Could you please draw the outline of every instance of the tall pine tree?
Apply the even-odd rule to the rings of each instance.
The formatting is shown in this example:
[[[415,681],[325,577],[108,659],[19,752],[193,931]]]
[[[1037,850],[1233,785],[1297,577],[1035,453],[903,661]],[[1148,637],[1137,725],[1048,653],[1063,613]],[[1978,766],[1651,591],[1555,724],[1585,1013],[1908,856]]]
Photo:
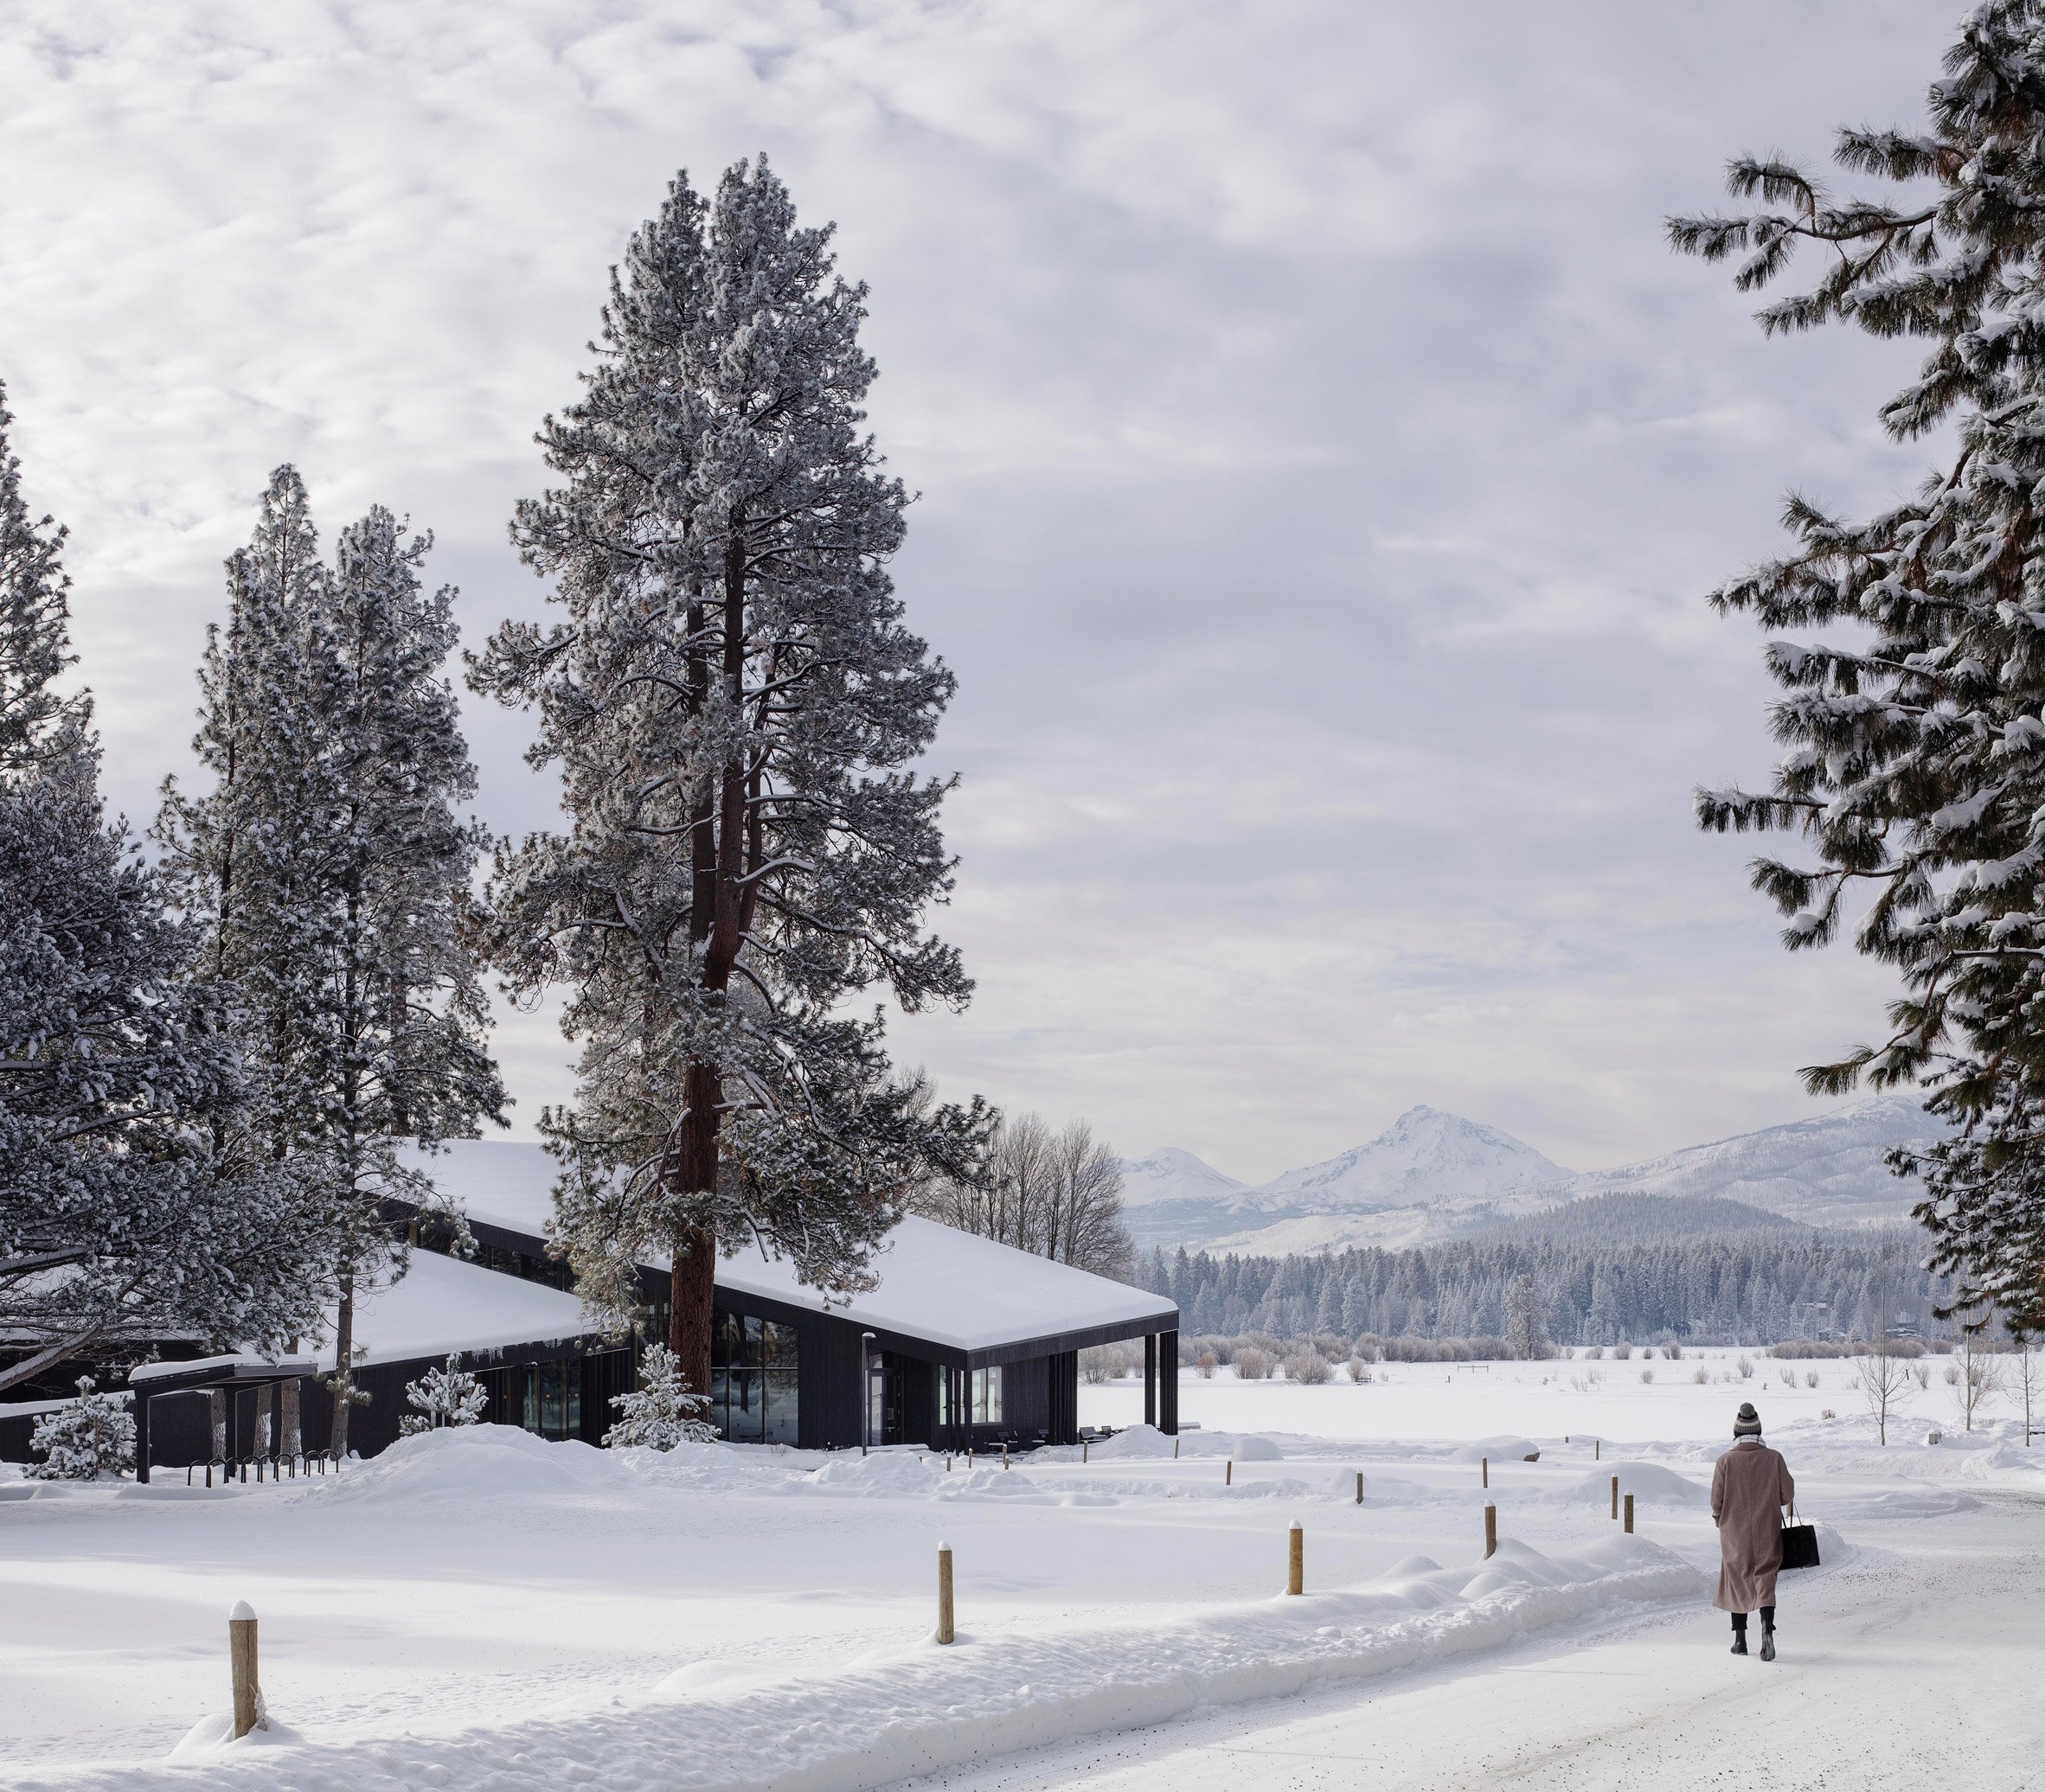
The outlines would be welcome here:
[[[343,534],[332,569],[322,563],[303,483],[288,466],[272,476],[253,541],[228,561],[230,612],[227,629],[208,631],[196,752],[213,784],[197,797],[169,784],[158,834],[179,876],[187,909],[206,931],[217,975],[229,983],[270,1069],[263,1128],[276,1156],[317,1164],[354,1220],[337,1266],[337,1374],[348,1392],[356,1289],[402,1272],[405,1240],[382,1217],[388,1198],[435,1206],[429,1177],[400,1152],[401,1143],[472,1135],[483,1118],[499,1119],[505,1096],[484,1045],[487,1013],[471,954],[469,876],[485,844],[481,830],[456,814],[475,787],[453,694],[439,671],[454,644],[451,591],[426,594],[418,574],[429,543],[404,538],[393,515],[379,508]],[[337,1450],[345,1449],[347,1399],[338,1405]]]
[[[874,368],[857,342],[865,291],[835,277],[828,229],[798,228],[789,195],[763,162],[734,166],[708,204],[680,176],[613,276],[598,363],[580,401],[545,424],[540,438],[560,485],[518,509],[514,539],[567,615],[549,629],[507,623],[471,668],[477,688],[539,714],[532,764],[560,767],[569,830],[500,850],[493,887],[500,964],[519,989],[567,984],[566,1030],[582,1041],[577,1103],[545,1120],[564,1165],[555,1232],[592,1308],[620,1327],[641,1308],[637,1265],[651,1255],[671,1264],[670,1341],[690,1385],[706,1387],[716,1252],[759,1240],[817,1286],[854,1287],[928,1154],[973,1132],[977,1117],[950,1108],[920,1112],[907,1082],[888,1077],[878,1027],[835,1012],[851,994],[879,985],[907,1008],[965,1002],[971,989],[953,950],[921,932],[921,914],[952,881],[937,820],[946,784],[913,773],[954,688],[951,675],[905,627],[885,565],[902,540],[905,496],[861,426]]]
[[[79,746],[89,724],[89,703],[83,694],[60,691],[56,681],[74,661],[68,638],[68,580],[61,561],[66,532],[48,516],[34,519],[21,492],[19,463],[11,448],[5,385],[0,382],[0,778],[58,765]]]
[[[59,529],[29,522],[0,410],[0,1391],[35,1382],[68,1360],[143,1354],[168,1336],[221,1347],[276,1343],[312,1325],[331,1279],[336,1216],[329,1189],[257,1147],[251,1123],[262,1089],[221,992],[199,973],[196,931],[170,915],[162,878],[139,859],[124,826],[103,816],[86,696],[60,693],[54,682],[71,662]]]
[[[1784,943],[1800,950],[1832,942],[1856,906],[1856,947],[1894,969],[1902,987],[1887,1038],[1805,1073],[1816,1091],[1919,1079],[1933,1088],[1927,1107],[1957,1124],[1952,1141],[1898,1161],[1924,1174],[1937,1265],[1960,1276],[1959,1307],[1991,1298],[2027,1329],[2045,1322],[2045,8],[2036,0],[1991,0],[1967,18],[1919,131],[1841,130],[1834,158],[1849,172],[1901,184],[1896,200],[1836,195],[1823,181],[1781,161],[1742,159],[1730,164],[1730,190],[1760,207],[1742,214],[1671,220],[1674,246],[1713,260],[1738,256],[1740,290],[1766,286],[1811,242],[1826,258],[1823,278],[1759,314],[1771,334],[1843,322],[1881,337],[1911,336],[1928,345],[1918,374],[1882,408],[1883,423],[1899,440],[1945,430],[1952,447],[1914,497],[1862,522],[1834,516],[1798,496],[1786,508],[1796,551],[1721,588],[1711,601],[1775,631],[1852,624],[1843,641],[1772,641],[1766,663],[1785,693],[1772,718],[1785,752],[1770,790],[1700,791],[1697,812],[1705,827],[1786,830],[1804,836],[1805,861],[1758,861],[1753,880],[1789,919]]]

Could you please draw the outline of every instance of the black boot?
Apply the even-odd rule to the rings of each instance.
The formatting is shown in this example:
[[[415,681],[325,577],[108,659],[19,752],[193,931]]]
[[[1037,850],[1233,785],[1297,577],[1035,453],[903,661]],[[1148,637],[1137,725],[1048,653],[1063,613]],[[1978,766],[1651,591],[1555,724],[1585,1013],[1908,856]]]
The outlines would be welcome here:
[[[1742,1613],[1733,1614],[1734,1637],[1730,1651],[1734,1655],[1743,1656],[1748,1654],[1747,1637],[1746,1615]]]
[[[1774,1611],[1773,1607],[1762,1608],[1762,1638],[1760,1652],[1760,1660],[1772,1662],[1776,1657],[1774,1641]]]

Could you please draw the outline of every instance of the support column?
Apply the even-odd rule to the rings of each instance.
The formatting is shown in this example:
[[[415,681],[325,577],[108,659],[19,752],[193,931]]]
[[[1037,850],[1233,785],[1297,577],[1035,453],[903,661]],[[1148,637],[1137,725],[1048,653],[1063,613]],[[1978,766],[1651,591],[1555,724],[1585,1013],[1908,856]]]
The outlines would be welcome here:
[[[1175,1329],[1159,1334],[1157,1341],[1159,1363],[1158,1428],[1168,1435],[1176,1435],[1178,1430],[1178,1334]]]
[[[1144,1340],[1144,1424],[1155,1427],[1158,1418],[1157,1352],[1157,1337],[1154,1334],[1146,1334]]]
[[[134,1393],[132,1401],[135,1423],[136,1477],[138,1484],[147,1484],[150,1481],[150,1395],[138,1388]]]

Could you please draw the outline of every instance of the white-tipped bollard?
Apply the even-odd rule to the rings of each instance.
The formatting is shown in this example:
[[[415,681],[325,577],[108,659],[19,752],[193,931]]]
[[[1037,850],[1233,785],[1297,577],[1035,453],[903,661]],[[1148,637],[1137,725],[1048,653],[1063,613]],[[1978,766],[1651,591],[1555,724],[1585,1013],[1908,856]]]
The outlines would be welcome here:
[[[939,1644],[951,1645],[955,1640],[952,1552],[948,1544],[940,1542],[938,1549],[939,1610],[937,1640]]]
[[[260,1697],[258,1674],[257,1618],[246,1601],[238,1601],[230,1612],[228,1619],[234,1706],[234,1737],[239,1740],[260,1723]]]
[[[1302,1595],[1304,1589],[1304,1533],[1300,1521],[1295,1520],[1291,1526],[1289,1534],[1287,1594],[1293,1596]]]

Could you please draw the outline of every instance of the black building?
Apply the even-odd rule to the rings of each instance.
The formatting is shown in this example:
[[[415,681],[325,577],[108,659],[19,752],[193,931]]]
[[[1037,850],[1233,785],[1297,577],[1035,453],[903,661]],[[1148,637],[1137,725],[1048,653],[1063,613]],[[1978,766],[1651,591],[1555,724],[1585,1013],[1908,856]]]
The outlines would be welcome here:
[[[798,1283],[789,1265],[750,1251],[719,1264],[709,1416],[728,1440],[818,1449],[901,1444],[958,1449],[1077,1442],[1078,1351],[1093,1345],[1143,1338],[1146,1347],[1145,1420],[1176,1432],[1176,1308],[1170,1300],[920,1219],[906,1219],[882,1246],[871,1292],[835,1301]],[[632,1348],[588,1332],[566,1268],[544,1255],[554,1163],[538,1146],[468,1141],[424,1161],[444,1192],[465,1206],[479,1248],[474,1261],[456,1260],[429,1230],[404,1280],[362,1296],[358,1310],[356,1385],[371,1397],[349,1417],[349,1450],[373,1456],[395,1441],[408,1411],[404,1387],[452,1355],[484,1385],[488,1420],[598,1444],[615,1417],[610,1399],[634,1386]],[[320,1454],[331,1443],[330,1347],[294,1374],[246,1356],[145,1365],[130,1379],[157,1469]],[[27,1461],[35,1405],[0,1407],[0,1460]],[[664,1334],[669,1281],[665,1264],[647,1264],[643,1277],[652,1334]]]
[[[1176,1432],[1176,1307],[1168,1299],[913,1216],[901,1222],[876,1258],[877,1285],[869,1293],[834,1300],[798,1282],[790,1266],[751,1250],[720,1263],[716,1277],[711,1418],[728,1439],[817,1449],[903,1443],[949,1448],[1077,1442],[1077,1352],[1093,1344],[1146,1340],[1146,1419]],[[484,1140],[460,1142],[423,1162],[444,1191],[464,1205],[484,1263],[500,1272],[567,1285],[565,1268],[545,1258],[543,1229],[550,1211],[554,1163],[539,1147]],[[648,1264],[643,1280],[653,1334],[666,1330],[667,1265]]]

